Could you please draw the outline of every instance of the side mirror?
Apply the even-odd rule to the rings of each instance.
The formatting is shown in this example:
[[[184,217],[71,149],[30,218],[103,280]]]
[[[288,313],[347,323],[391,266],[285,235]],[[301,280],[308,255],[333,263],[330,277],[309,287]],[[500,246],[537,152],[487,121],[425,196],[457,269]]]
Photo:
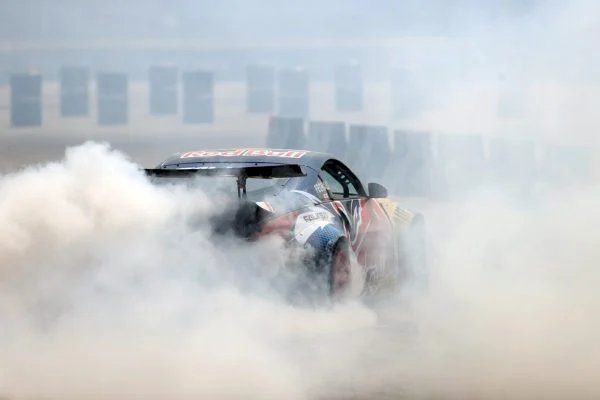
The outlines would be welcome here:
[[[368,183],[368,194],[370,198],[385,198],[388,196],[388,192],[386,188],[382,185],[378,183],[370,182],[372,183]]]

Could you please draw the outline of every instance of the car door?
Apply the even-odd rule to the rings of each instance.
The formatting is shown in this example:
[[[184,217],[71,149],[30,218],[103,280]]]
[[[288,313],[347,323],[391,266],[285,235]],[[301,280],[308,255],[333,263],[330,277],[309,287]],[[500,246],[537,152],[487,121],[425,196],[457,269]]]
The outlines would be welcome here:
[[[332,210],[343,220],[346,231],[346,236],[359,264],[363,266],[367,274],[367,283],[374,284],[383,271],[388,268],[393,261],[393,237],[391,223],[386,213],[375,199],[369,199],[361,182],[351,170],[338,160],[328,160],[322,167],[319,173],[319,178],[327,190]]]

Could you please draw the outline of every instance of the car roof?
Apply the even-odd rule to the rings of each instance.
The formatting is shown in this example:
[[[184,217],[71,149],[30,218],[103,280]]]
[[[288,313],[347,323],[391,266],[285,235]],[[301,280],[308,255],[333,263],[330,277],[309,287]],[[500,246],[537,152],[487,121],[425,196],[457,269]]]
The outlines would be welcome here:
[[[175,153],[160,164],[157,168],[163,168],[177,166],[185,167],[186,164],[207,163],[257,163],[280,164],[290,164],[306,166],[318,171],[326,161],[332,159],[337,159],[333,155],[325,153],[304,150],[286,149],[258,148],[232,148],[230,149],[200,150]]]

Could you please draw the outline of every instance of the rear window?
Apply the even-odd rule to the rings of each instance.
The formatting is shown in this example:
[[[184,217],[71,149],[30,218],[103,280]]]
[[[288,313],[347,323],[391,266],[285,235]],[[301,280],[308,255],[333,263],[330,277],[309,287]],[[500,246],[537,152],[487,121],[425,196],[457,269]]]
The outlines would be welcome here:
[[[152,182],[162,185],[183,185],[204,191],[204,193],[216,195],[224,195],[233,197],[237,197],[237,178],[233,176],[209,176],[195,175],[184,179],[171,177],[153,177]],[[260,201],[266,196],[276,195],[281,191],[291,178],[272,178],[268,179],[262,178],[247,178],[246,183],[247,199],[254,201]]]

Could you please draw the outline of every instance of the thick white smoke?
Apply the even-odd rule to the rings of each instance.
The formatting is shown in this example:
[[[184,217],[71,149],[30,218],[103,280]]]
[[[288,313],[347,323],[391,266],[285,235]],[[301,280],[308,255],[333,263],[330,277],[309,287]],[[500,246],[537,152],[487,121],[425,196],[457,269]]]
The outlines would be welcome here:
[[[295,342],[306,337],[374,325],[374,313],[359,305],[348,305],[329,310],[314,311],[290,306],[269,289],[266,279],[280,264],[283,252],[276,238],[251,245],[222,237],[212,238],[207,219],[219,210],[219,205],[198,190],[176,186],[162,187],[152,186],[136,166],[106,146],[90,143],[68,150],[63,162],[34,167],[2,178],[0,185],[0,240],[1,276],[0,311],[2,322],[0,354],[0,392],[12,397],[82,398],[103,399],[116,397],[177,398],[306,398],[318,376],[312,369],[314,360],[293,360],[305,354],[294,350]],[[335,369],[336,361],[318,370]]]
[[[0,178],[0,393],[11,398],[88,399],[135,398],[321,398],[394,396],[448,398],[598,398],[600,391],[593,381],[600,371],[600,352],[595,344],[600,328],[597,261],[600,218],[597,208],[600,192],[593,187],[522,202],[489,191],[457,204],[436,204],[426,207],[431,255],[430,286],[426,292],[406,290],[371,308],[354,302],[318,309],[291,306],[269,288],[268,279],[283,257],[282,244],[275,239],[253,244],[212,237],[207,221],[220,207],[197,188],[152,186],[134,164],[106,146],[90,143],[68,150],[63,162],[34,167]]]
[[[600,191],[596,187],[553,191],[546,198],[523,202],[508,198],[499,192],[489,192],[473,197],[469,202],[451,207],[437,205],[429,212],[429,218],[436,221],[430,292],[416,304],[419,329],[419,344],[422,351],[414,369],[417,375],[428,377],[420,383],[441,398],[526,398],[531,399],[598,398],[600,390],[594,381],[600,370],[600,352],[596,343],[600,327],[600,298],[598,292],[600,249],[598,245],[600,214],[596,206],[600,200]]]
[[[252,244],[212,235],[208,222],[224,205],[198,188],[152,186],[133,162],[104,145],[91,143],[68,149],[63,160],[0,176],[0,399],[268,399],[361,398],[510,399],[600,399],[600,294],[600,185],[596,182],[527,189],[526,200],[503,192],[501,184],[451,202],[414,204],[426,216],[430,271],[427,291],[410,285],[374,306],[353,302],[315,309],[291,305],[270,287],[268,278],[280,267],[285,253],[276,237]],[[354,55],[347,48],[382,47],[381,57],[360,56],[367,75],[364,116],[329,114],[333,97],[318,88],[312,95],[311,117],[446,133],[477,133],[492,137],[536,141],[537,150],[552,144],[598,145],[599,120],[598,3],[590,0],[497,2],[433,1],[373,2],[362,1],[314,2],[290,8],[291,2],[269,1],[258,7],[255,2],[237,1],[235,5],[156,1],[140,15],[139,2],[113,1],[106,16],[82,0],[68,5],[23,6],[24,1],[5,2],[3,15],[16,34],[5,38],[5,67],[32,64],[32,70],[47,64],[39,53],[17,51],[29,26],[42,36],[28,45],[57,47],[93,48],[172,45],[186,55],[181,66],[211,68],[211,55],[198,65],[193,49],[239,46],[245,54],[217,64],[240,70],[250,61],[273,63],[279,66],[304,64],[324,71]],[[217,146],[261,143],[234,107],[242,102],[230,82],[217,86],[217,126],[173,135],[179,127],[145,119],[147,98],[133,92],[132,132],[119,132],[55,120],[58,97],[45,86],[44,131],[36,132],[8,130],[9,92],[3,91],[2,168],[17,168],[33,159],[54,159],[57,149],[82,137],[107,138],[140,159],[151,160],[176,146]],[[404,121],[388,121],[387,83],[382,71],[398,66],[414,72],[417,86],[408,101],[423,101],[425,109]],[[108,67],[126,70],[145,68],[146,56],[116,57],[89,53],[94,73]],[[160,50],[152,62],[171,62]],[[264,51],[281,47],[283,56]],[[217,23],[203,25],[198,18]]]

